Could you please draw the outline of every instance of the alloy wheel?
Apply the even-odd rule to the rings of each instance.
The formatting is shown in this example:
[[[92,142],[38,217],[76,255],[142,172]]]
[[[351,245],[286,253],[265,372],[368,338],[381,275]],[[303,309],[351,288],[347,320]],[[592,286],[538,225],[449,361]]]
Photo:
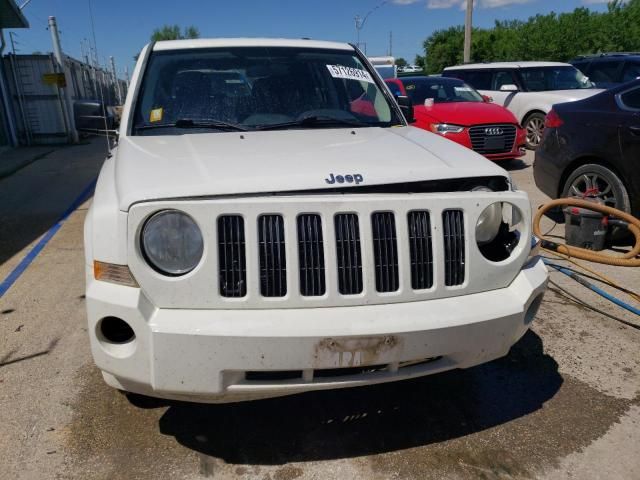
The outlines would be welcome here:
[[[605,205],[616,208],[617,204],[617,200],[614,192],[608,180],[597,173],[584,173],[574,179],[570,186],[568,191],[569,195],[583,198],[588,197],[600,199]]]
[[[534,116],[527,121],[526,130],[527,139],[527,143],[532,146],[538,146],[540,143],[544,129],[544,120],[536,116]]]

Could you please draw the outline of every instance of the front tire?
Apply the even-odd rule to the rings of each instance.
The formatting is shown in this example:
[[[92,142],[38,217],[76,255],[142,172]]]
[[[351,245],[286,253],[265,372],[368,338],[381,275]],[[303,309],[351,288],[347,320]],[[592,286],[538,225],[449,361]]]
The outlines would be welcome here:
[[[541,142],[544,130],[545,114],[538,112],[534,112],[527,117],[523,126],[526,132],[526,148],[530,150],[536,150]]]

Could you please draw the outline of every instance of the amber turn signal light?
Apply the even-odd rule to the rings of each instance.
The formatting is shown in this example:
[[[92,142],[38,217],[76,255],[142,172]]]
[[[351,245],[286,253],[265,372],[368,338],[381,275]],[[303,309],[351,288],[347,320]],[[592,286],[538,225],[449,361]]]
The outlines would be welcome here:
[[[98,280],[131,287],[139,287],[139,286],[128,267],[129,266],[107,263],[98,261],[94,261],[94,278]]]

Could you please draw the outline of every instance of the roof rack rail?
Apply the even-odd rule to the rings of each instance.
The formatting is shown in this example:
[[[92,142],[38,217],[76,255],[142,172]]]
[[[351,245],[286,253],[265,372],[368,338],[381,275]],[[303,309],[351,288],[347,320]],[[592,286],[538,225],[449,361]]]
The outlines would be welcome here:
[[[600,52],[600,53],[577,55],[573,60],[592,58],[606,57],[615,56],[623,56],[636,55],[640,55],[640,52]]]

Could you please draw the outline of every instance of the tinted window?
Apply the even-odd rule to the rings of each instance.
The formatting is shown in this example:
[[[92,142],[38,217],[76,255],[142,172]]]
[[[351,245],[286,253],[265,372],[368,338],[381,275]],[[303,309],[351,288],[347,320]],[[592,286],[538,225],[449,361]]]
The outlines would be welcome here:
[[[584,73],[587,74],[587,69],[589,62],[587,61],[580,61],[576,62],[571,62],[573,66],[574,66],[580,70]]]
[[[462,71],[455,70],[451,71],[447,71],[443,72],[442,76],[444,77],[461,79],[465,81],[468,75],[468,72]]]
[[[621,99],[624,105],[630,108],[636,109],[640,110],[640,87],[637,88],[626,93],[621,96]]]
[[[398,84],[390,81],[391,82],[387,82],[387,84],[391,92],[394,96],[399,96],[403,95]]]
[[[470,85],[479,90],[492,90],[492,72],[488,71],[469,71],[465,73],[464,80]]]
[[[143,134],[160,131],[164,134],[185,133],[173,127],[178,121],[219,122],[238,124],[248,128],[296,121],[308,116],[320,116],[360,122],[374,126],[388,126],[398,122],[394,111],[373,79],[374,73],[368,71],[353,51],[279,47],[230,47],[180,51],[159,51],[151,55],[142,84],[134,118],[134,134]],[[311,128],[302,124],[291,128]]]
[[[577,69],[572,66],[559,66],[555,67],[540,67],[524,68],[520,70],[525,87],[529,91],[542,91],[563,90],[593,88],[593,83]]]
[[[622,77],[622,82],[624,83],[635,79],[640,77],[640,62],[627,62],[623,70]]]
[[[513,76],[512,72],[507,70],[498,70],[493,74],[492,90],[497,91],[504,85],[515,85],[516,83]]]
[[[433,99],[434,103],[471,102],[483,102],[482,96],[470,86],[466,84],[461,80],[457,79],[442,77],[433,78],[409,79],[402,81],[407,94],[411,99],[414,105],[423,105],[426,99]]]
[[[591,81],[598,83],[598,82],[605,83],[617,83],[617,73],[621,62],[611,61],[600,61],[598,62],[593,62],[589,72],[589,77]]]

